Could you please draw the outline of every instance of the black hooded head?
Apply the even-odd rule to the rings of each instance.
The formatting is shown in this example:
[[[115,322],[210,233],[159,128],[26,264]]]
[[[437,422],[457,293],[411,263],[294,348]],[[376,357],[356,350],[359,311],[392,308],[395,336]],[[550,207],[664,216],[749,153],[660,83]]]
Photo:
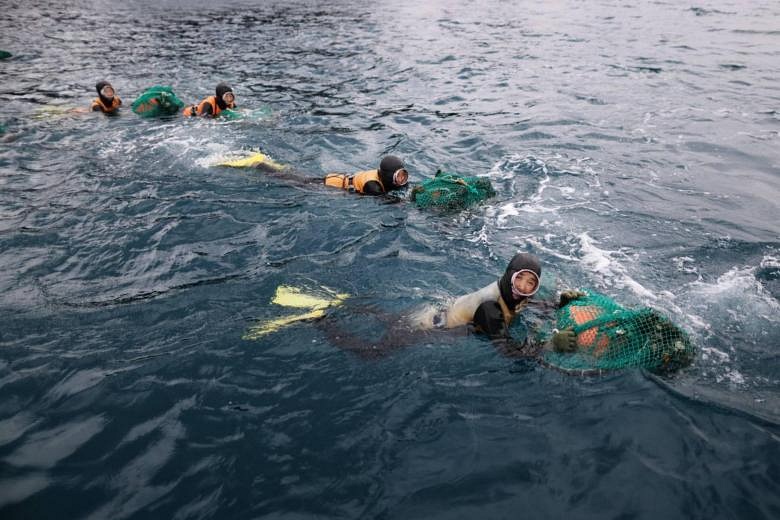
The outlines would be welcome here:
[[[403,161],[399,158],[392,155],[388,155],[381,160],[378,172],[380,179],[386,190],[397,189],[393,182],[393,175],[397,170],[405,167]]]
[[[510,309],[528,299],[527,297],[515,298],[512,292],[512,283],[511,279],[514,274],[521,270],[529,270],[535,273],[541,282],[541,274],[542,272],[540,260],[534,255],[526,253],[517,253],[509,263],[505,272],[498,282],[501,297]]]
[[[216,87],[216,101],[218,105],[221,110],[224,110],[229,107],[227,106],[223,99],[224,94],[228,92],[233,92],[232,88],[225,83],[219,83]]]
[[[110,99],[103,96],[101,92],[105,86],[109,86],[114,87],[108,82],[104,80],[97,82],[96,86],[96,90],[101,101],[108,107],[112,106],[113,98]]]

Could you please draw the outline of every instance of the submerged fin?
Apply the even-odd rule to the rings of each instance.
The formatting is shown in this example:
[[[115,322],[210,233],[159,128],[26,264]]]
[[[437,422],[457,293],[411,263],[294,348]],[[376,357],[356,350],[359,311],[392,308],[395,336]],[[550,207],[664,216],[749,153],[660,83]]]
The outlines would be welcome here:
[[[276,171],[283,170],[286,166],[273,160],[266,155],[260,152],[253,152],[244,157],[223,160],[214,164],[213,166],[220,166],[236,168],[255,168],[259,167]]]
[[[256,340],[265,335],[279,330],[287,326],[297,322],[312,319],[321,318],[325,313],[324,309],[317,309],[309,312],[297,315],[274,319],[263,322],[249,328],[241,338],[245,340]]]
[[[59,117],[61,117],[77,113],[79,111],[77,107],[65,105],[49,105],[45,106],[39,107],[33,111],[32,119],[39,120],[49,119]],[[81,109],[85,113],[90,112],[85,107]]]
[[[322,309],[339,304],[350,295],[347,294],[339,294],[334,292],[327,288],[323,287],[329,294],[325,296],[317,294],[306,294],[300,288],[282,285],[277,288],[274,298],[272,299],[272,303],[283,306],[302,308]]]
[[[280,285],[277,289],[271,303],[282,306],[310,310],[301,314],[277,318],[263,321],[249,328],[241,338],[247,340],[255,340],[265,335],[279,330],[289,325],[302,321],[324,317],[326,309],[341,305],[350,295],[343,293],[338,293],[322,285],[322,291],[315,291],[307,293],[301,288],[290,286]]]

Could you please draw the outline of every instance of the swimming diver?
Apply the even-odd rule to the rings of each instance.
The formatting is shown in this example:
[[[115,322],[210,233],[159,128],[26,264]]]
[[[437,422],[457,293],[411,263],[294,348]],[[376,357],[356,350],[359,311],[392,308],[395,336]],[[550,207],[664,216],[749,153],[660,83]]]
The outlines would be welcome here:
[[[388,155],[382,159],[378,169],[374,170],[361,171],[351,175],[336,173],[327,174],[324,179],[324,185],[366,195],[384,195],[391,191],[403,188],[408,182],[409,174],[402,160],[396,156]]]
[[[328,327],[326,322],[323,327],[334,344],[363,356],[374,357],[384,355],[391,350],[419,343],[421,334],[425,335],[428,342],[450,342],[453,335],[464,335],[474,332],[488,336],[501,354],[510,357],[537,358],[543,349],[568,352],[576,348],[576,335],[569,329],[554,333],[546,344],[535,344],[527,338],[521,342],[515,341],[509,333],[509,326],[522,310],[532,302],[531,298],[539,291],[542,270],[540,260],[534,255],[527,253],[518,253],[510,261],[501,277],[497,280],[478,290],[460,297],[447,307],[427,306],[388,325],[388,330],[380,341],[368,343]],[[566,290],[561,293],[558,302],[533,301],[545,310],[564,306],[586,294],[575,290]],[[389,321],[384,319],[377,312],[377,317],[382,321]]]
[[[309,187],[316,184],[339,188],[349,192],[375,196],[384,195],[396,202],[392,197],[392,192],[402,188],[408,183],[409,173],[401,159],[392,155],[385,156],[381,160],[378,169],[358,172],[352,175],[337,173],[329,173],[324,177],[308,176],[290,166],[277,163],[264,154],[255,151],[248,157],[240,159],[223,161],[216,166],[222,166],[242,168],[250,167],[264,170],[269,176],[282,180],[292,185]]]
[[[420,343],[424,336],[426,342],[450,342],[453,335],[466,335],[472,332],[482,333],[494,340],[503,340],[494,344],[507,357],[537,357],[543,348],[564,352],[573,350],[576,345],[576,337],[571,330],[565,330],[554,334],[549,342],[543,345],[532,344],[527,340],[521,343],[511,339],[508,328],[520,311],[528,305],[540,287],[541,263],[536,256],[526,253],[519,253],[512,258],[501,278],[476,291],[458,298],[450,305],[443,308],[436,306],[428,306],[410,315],[399,316],[368,307],[357,307],[347,304],[349,295],[339,295],[331,301],[321,301],[316,309],[316,315],[304,314],[298,317],[273,320],[253,326],[244,338],[255,339],[301,319],[317,318],[319,326],[326,334],[332,344],[363,357],[381,357],[396,349]],[[341,326],[337,316],[328,316],[325,311],[329,308],[347,306],[350,314],[371,315],[384,324],[385,333],[377,341],[368,341],[350,332],[350,328]],[[561,293],[559,302],[553,307],[563,307],[575,299],[584,296],[582,292],[569,290]],[[537,302],[546,307],[551,305],[545,302]]]
[[[207,97],[198,104],[189,106],[184,109],[183,114],[186,117],[192,117],[196,116],[205,117],[218,117],[223,110],[236,108],[235,101],[235,96],[231,87],[225,83],[219,83],[216,87],[215,91],[216,95]]]
[[[116,114],[122,103],[120,98],[117,96],[113,87],[108,81],[99,81],[96,85],[96,90],[98,94],[98,97],[94,99],[91,105],[91,111],[100,111],[106,114]]]

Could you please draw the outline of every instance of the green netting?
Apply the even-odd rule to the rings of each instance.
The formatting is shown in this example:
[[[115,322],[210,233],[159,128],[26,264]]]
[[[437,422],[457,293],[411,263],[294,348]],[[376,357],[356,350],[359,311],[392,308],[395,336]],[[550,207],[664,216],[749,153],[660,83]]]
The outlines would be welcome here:
[[[225,109],[220,112],[219,116],[225,119],[231,120],[242,119],[245,117],[239,110],[235,109]]]
[[[484,177],[463,177],[455,174],[438,171],[434,177],[414,187],[411,192],[411,200],[420,208],[438,208],[446,210],[461,210],[494,196],[496,194],[489,179]]]
[[[137,114],[143,117],[157,117],[174,115],[186,105],[173,93],[171,87],[165,86],[153,86],[142,93],[132,104],[132,110]]]
[[[556,329],[561,330],[571,327],[577,335],[577,350],[572,353],[545,352],[543,360],[554,367],[567,371],[584,372],[635,367],[645,368],[655,372],[667,372],[689,365],[693,359],[694,349],[689,336],[667,318],[650,308],[626,309],[608,297],[594,292],[588,292],[587,296],[573,301],[556,312]]]
[[[270,107],[262,107],[258,109],[246,109],[242,108],[234,109],[228,109],[222,110],[219,116],[226,119],[233,120],[245,119],[250,120],[259,120],[268,119],[272,114]]]
[[[11,53],[6,51],[0,50],[0,59],[6,59],[12,57],[12,55]]]

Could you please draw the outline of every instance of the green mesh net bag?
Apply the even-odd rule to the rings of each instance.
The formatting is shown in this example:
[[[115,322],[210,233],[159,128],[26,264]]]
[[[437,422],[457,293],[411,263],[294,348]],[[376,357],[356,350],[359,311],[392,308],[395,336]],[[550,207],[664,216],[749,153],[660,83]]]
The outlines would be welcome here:
[[[455,211],[464,209],[496,195],[489,179],[484,177],[463,177],[455,174],[443,172],[439,170],[434,177],[413,188],[411,192],[411,200],[421,209],[436,208],[448,211]]]
[[[158,117],[174,115],[186,105],[173,93],[171,87],[165,86],[153,86],[142,93],[132,104],[132,110],[137,114],[143,117]]]
[[[273,113],[270,107],[262,107],[257,109],[248,109],[244,108],[236,109],[225,109],[220,112],[220,118],[231,120],[253,120],[258,121],[270,118]]]
[[[561,330],[571,327],[577,336],[577,349],[574,353],[544,352],[544,361],[552,366],[568,372],[584,373],[635,367],[641,367],[657,373],[669,372],[690,365],[694,356],[694,348],[688,335],[667,318],[650,308],[626,309],[608,297],[594,292],[586,292],[587,296],[574,300],[556,311],[556,329]]]

